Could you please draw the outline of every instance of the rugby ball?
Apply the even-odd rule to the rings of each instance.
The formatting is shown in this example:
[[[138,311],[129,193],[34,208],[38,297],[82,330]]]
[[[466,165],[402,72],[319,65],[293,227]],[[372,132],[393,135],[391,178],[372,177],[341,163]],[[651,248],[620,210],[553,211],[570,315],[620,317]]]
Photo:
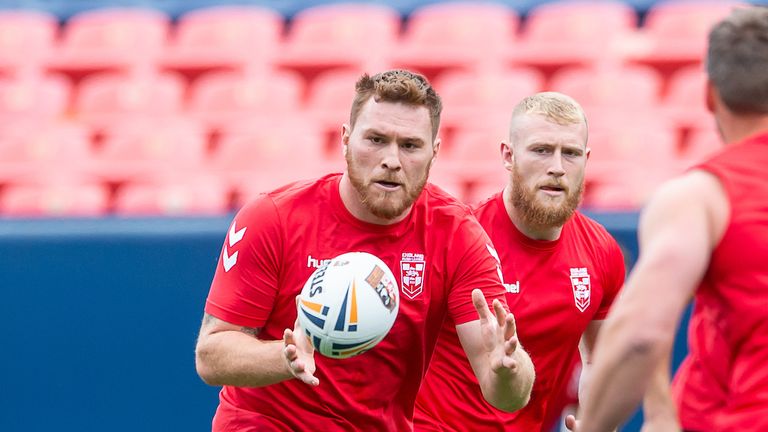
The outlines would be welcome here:
[[[310,276],[303,287],[297,303],[299,321],[317,352],[327,357],[340,359],[358,355],[372,348],[385,337],[393,325],[398,314],[399,306],[399,289],[392,271],[382,260],[372,254],[361,252],[353,252],[340,255],[324,263]]]

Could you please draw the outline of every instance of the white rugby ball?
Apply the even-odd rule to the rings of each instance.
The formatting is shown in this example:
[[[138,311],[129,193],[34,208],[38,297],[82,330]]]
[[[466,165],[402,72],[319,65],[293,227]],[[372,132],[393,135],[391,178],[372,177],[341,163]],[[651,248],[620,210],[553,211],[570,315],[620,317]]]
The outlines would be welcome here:
[[[346,358],[358,355],[372,348],[385,337],[395,322],[399,308],[399,289],[395,277],[392,272],[382,260],[371,254],[363,252],[352,252],[337,256],[317,269],[306,282],[300,295],[297,307],[300,324],[318,353],[331,358]]]

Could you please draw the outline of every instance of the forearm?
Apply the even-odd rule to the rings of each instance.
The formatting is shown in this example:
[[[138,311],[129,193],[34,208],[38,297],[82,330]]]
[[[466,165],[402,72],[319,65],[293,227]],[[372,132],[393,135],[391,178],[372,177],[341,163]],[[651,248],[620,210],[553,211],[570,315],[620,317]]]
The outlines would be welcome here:
[[[284,345],[281,340],[273,341],[263,341],[245,333],[237,331],[223,331],[208,335],[205,340],[199,342],[196,351],[196,364],[198,373],[205,382],[210,385],[227,385],[243,387],[260,387],[276,383],[293,378],[282,352]]]
[[[629,324],[620,320],[610,326],[606,326],[601,337],[601,346],[590,371],[589,384],[580,417],[582,419],[581,432],[593,431],[598,432],[615,429],[625,419],[631,416],[644,395],[648,380],[659,361],[662,342],[659,338],[639,330],[637,323]]]
[[[518,346],[514,356],[517,365],[515,370],[501,368],[497,371],[489,364],[486,372],[480,382],[482,392],[487,402],[501,410],[511,412],[521,409],[528,403],[535,378],[534,365],[522,346]]]
[[[670,353],[667,353],[663,361],[658,363],[643,399],[643,415],[645,423],[664,424],[663,428],[654,430],[678,430],[680,429],[675,406],[671,396],[670,388],[669,357]]]

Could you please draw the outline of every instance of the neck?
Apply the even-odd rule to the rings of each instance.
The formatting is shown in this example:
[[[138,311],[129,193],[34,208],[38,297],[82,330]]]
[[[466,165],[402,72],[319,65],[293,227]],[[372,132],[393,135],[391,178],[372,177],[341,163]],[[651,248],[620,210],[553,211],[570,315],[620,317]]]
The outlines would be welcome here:
[[[747,138],[763,133],[768,133],[768,115],[764,114],[735,114],[727,111],[722,113],[718,116],[718,123],[724,142],[728,144],[739,142]]]
[[[339,183],[339,191],[342,202],[347,210],[356,218],[364,222],[379,225],[389,225],[397,223],[405,219],[411,210],[412,206],[407,209],[400,215],[393,219],[388,219],[376,216],[362,203],[360,195],[353,185],[346,170]]]
[[[522,234],[531,239],[536,240],[554,241],[559,239],[562,231],[563,225],[551,226],[539,226],[530,224],[523,218],[518,210],[512,204],[511,193],[511,185],[508,185],[503,192],[503,200],[505,209],[507,214],[514,225]]]

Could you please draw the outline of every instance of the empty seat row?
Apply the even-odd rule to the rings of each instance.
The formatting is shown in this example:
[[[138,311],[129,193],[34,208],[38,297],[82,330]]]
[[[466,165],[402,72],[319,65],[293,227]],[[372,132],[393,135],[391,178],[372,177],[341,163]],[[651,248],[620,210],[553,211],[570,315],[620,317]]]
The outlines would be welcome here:
[[[628,5],[617,1],[550,2],[537,7],[524,20],[504,4],[463,2],[441,3],[424,6],[414,11],[403,24],[402,16],[394,9],[380,4],[354,3],[325,5],[302,10],[287,24],[277,11],[251,6],[226,6],[190,11],[174,23],[161,11],[148,9],[106,9],[83,12],[74,16],[61,28],[53,16],[41,12],[6,11],[0,14],[0,72],[42,64],[50,69],[78,77],[86,73],[125,68],[133,64],[151,61],[167,69],[191,75],[214,68],[238,68],[250,63],[279,65],[310,74],[332,67],[373,67],[382,62],[434,72],[489,61],[546,67],[591,63],[602,57],[666,66],[701,61],[708,27],[739,3],[731,1],[665,2],[653,6],[639,30],[637,13]]]

